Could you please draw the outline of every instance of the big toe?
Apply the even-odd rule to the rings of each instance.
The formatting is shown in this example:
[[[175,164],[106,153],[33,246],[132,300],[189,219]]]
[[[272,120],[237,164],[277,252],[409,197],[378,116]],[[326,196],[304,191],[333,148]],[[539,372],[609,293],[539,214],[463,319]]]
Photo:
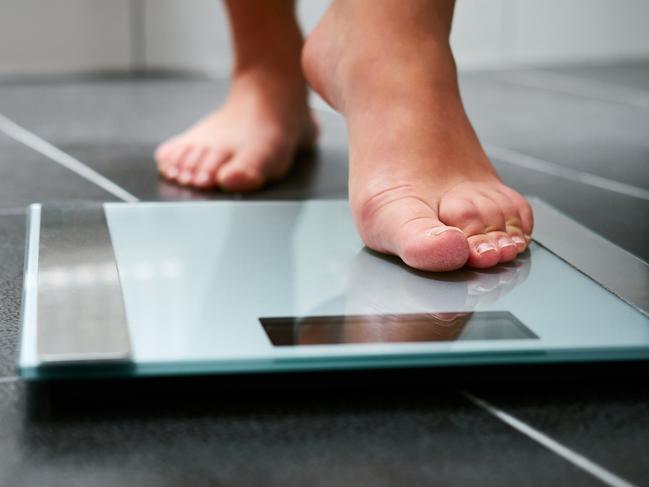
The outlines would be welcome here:
[[[430,218],[411,223],[403,227],[398,237],[398,254],[406,264],[417,269],[429,271],[449,271],[459,269],[467,262],[469,255],[469,247],[466,237],[460,229],[444,225],[435,218]]]
[[[284,174],[292,159],[291,148],[285,144],[261,144],[257,146],[241,150],[235,155],[220,169],[216,175],[217,184],[226,191],[247,192],[259,189],[272,179]]]
[[[181,174],[180,165],[183,157],[186,151],[186,147],[179,139],[170,139],[159,146],[155,151],[154,156],[159,173],[167,179],[174,180]]]
[[[256,190],[262,187],[265,182],[262,172],[258,169],[252,166],[241,166],[237,165],[226,168],[216,175],[216,179],[219,186],[226,191],[237,192],[247,192]]]
[[[434,210],[420,199],[414,197],[398,198],[387,204],[380,204],[378,210],[364,208],[357,217],[357,221],[361,235],[367,245],[377,251],[391,253],[397,255],[409,266],[420,270],[431,271],[447,271],[459,269],[466,263],[469,257],[469,247],[465,234],[458,228],[445,225],[438,219]]]

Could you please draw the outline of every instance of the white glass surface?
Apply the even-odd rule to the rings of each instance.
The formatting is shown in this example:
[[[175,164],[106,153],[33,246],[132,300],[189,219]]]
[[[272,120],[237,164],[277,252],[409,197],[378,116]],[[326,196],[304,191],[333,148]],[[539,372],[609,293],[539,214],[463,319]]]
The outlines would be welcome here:
[[[188,363],[327,357],[344,357],[411,353],[508,351],[647,347],[649,343],[649,319],[535,243],[529,253],[511,264],[487,271],[466,270],[450,274],[434,274],[411,271],[394,258],[384,257],[367,250],[356,234],[346,201],[311,201],[285,202],[105,205],[123,289],[136,364],[182,365]],[[468,341],[464,342],[355,344],[284,348],[272,346],[258,320],[262,317],[458,312],[507,309],[539,336],[540,340]]]
[[[440,274],[411,271],[397,259],[370,252],[358,238],[346,201],[308,201],[304,202],[247,202],[104,204],[122,286],[133,352],[135,375],[320,369],[430,364],[490,363],[649,357],[649,319],[536,243],[514,262],[486,271],[469,270]],[[540,338],[536,339],[470,340],[398,343],[357,343],[281,347],[273,346],[260,323],[259,318],[473,312],[508,311]],[[366,324],[352,330],[379,342],[395,331]],[[22,354],[23,367],[30,366],[30,350]]]

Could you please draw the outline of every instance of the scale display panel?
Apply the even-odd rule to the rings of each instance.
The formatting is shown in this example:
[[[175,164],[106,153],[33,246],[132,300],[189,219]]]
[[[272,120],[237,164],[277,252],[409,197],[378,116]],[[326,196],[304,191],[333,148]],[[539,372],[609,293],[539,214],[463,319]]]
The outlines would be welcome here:
[[[649,316],[546,248],[540,236],[515,261],[489,270],[463,269],[449,274],[412,271],[396,258],[372,252],[358,238],[346,200],[292,202],[114,203],[84,206],[31,205],[23,303],[23,322],[18,369],[24,379],[63,377],[171,375],[295,371],[386,367],[634,359],[649,359]]]

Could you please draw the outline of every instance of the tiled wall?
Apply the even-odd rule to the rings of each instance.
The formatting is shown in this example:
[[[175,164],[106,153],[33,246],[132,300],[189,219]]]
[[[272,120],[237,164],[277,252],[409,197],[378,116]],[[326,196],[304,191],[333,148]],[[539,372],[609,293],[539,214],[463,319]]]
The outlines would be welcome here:
[[[131,64],[130,11],[129,0],[0,0],[0,74],[13,73],[67,72],[81,70],[128,68]]]
[[[221,2],[214,0],[0,0],[0,74],[31,72],[67,72],[138,67],[206,70],[220,72],[228,71],[230,60],[227,26]],[[603,60],[649,56],[649,1],[639,0],[458,0],[452,40],[460,67],[524,63]],[[306,30],[312,29],[329,0],[302,0],[299,4],[300,17]]]

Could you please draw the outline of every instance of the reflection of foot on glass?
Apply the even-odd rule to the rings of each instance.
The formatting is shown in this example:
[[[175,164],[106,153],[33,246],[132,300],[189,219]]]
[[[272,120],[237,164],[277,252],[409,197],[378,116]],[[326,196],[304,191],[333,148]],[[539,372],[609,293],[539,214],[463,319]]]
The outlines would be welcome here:
[[[448,41],[455,0],[358,0],[350,1],[334,0],[319,25],[308,39],[301,54],[304,74],[313,88],[345,117],[349,133],[350,163],[349,194],[356,225],[365,244],[376,251],[398,255],[407,265],[421,270],[442,271],[457,269],[465,265],[484,268],[512,260],[529,245],[533,214],[524,198],[499,180],[466,115],[461,102],[453,56]],[[181,183],[205,187],[216,186],[232,190],[251,190],[284,175],[297,148],[313,141],[315,130],[307,107],[303,76],[298,61],[302,41],[293,14],[293,1],[233,0],[228,3],[234,37],[236,64],[232,91],[223,109],[160,147],[156,155],[163,176]]]
[[[453,273],[435,274],[413,271],[408,269],[400,262],[393,258],[385,256],[363,249],[356,256],[350,268],[346,293],[344,297],[344,309],[347,314],[379,314],[428,312],[432,313],[470,311],[490,306],[526,280],[532,265],[529,255],[522,255],[513,262],[488,271],[462,270]]]
[[[397,343],[420,342],[453,341],[460,335],[466,323],[471,317],[471,313],[431,313],[414,315],[401,314],[355,316],[347,316],[336,319],[329,317],[322,319],[315,317],[302,319],[297,323],[296,338],[296,345],[355,343]]]

